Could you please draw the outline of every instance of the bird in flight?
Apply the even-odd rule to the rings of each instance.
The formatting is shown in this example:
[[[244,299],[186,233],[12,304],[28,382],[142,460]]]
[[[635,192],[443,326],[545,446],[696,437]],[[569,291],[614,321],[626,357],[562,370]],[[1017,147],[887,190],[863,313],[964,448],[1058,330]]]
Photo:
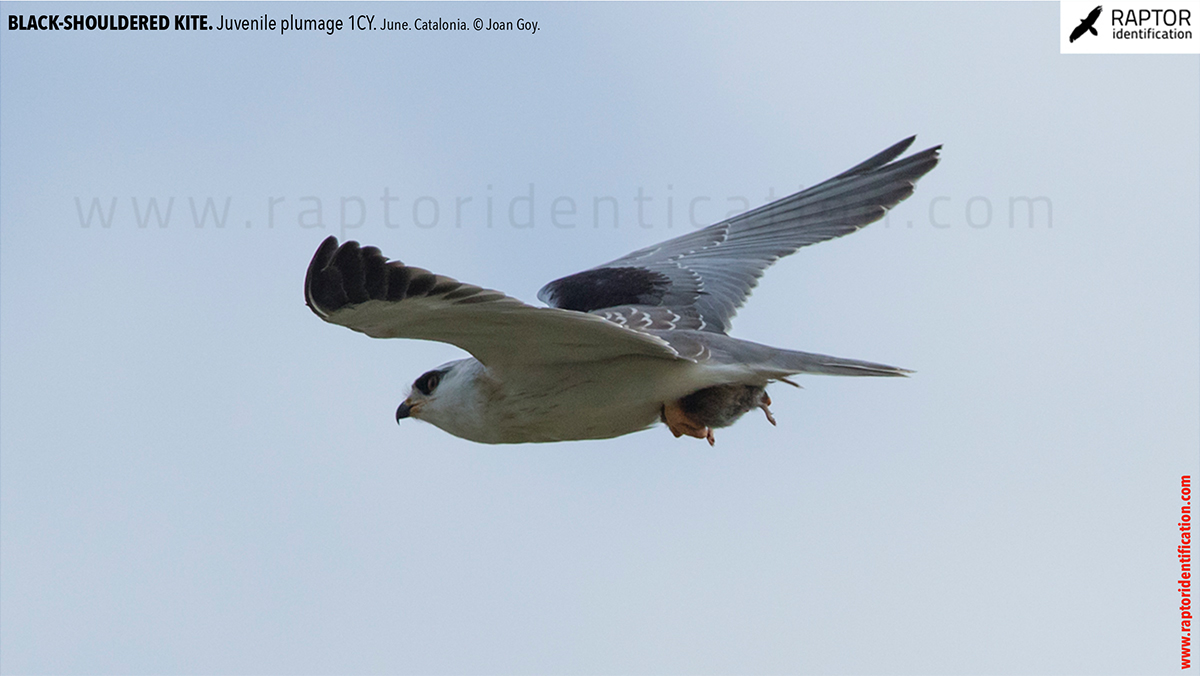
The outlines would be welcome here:
[[[731,425],[747,412],[760,408],[774,425],[767,385],[796,375],[903,376],[910,371],[886,365],[771,347],[727,336],[732,318],[768,267],[799,248],[848,234],[882,218],[886,211],[911,195],[916,181],[938,164],[940,145],[897,160],[915,140],[912,136],[824,182],[761,207],[544,285],[537,296],[550,307],[535,307],[497,291],[482,288],[385,258],[378,248],[328,237],[319,247],[306,270],[305,302],[319,318],[377,338],[406,338],[450,343],[473,355],[435,368],[418,377],[396,412],[397,422],[410,417],[430,423],[453,435],[480,443],[550,442],[619,437],[663,422],[676,437],[686,435],[714,442],[713,430]]]
[[[1094,25],[1100,16],[1102,11],[1102,6],[1097,6],[1081,22],[1071,33],[1069,40],[1072,43],[1089,31],[1094,35],[1099,35]]]

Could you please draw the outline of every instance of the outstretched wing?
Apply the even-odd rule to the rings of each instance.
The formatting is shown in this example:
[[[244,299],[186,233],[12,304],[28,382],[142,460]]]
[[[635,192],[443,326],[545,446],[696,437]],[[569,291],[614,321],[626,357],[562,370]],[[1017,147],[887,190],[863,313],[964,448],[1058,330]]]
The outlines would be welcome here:
[[[320,318],[378,338],[409,338],[444,342],[463,348],[492,369],[514,371],[537,364],[586,362],[635,355],[677,359],[677,354],[663,339],[623,327],[595,315],[551,308],[536,308],[499,292],[466,284],[422,269],[387,260],[376,247],[363,247],[351,240],[340,246],[332,235],[319,246],[308,268],[305,283],[305,302]]]
[[[714,225],[635,252],[598,267],[548,283],[537,296],[552,307],[580,311],[613,314],[612,308],[624,308],[615,315],[628,316],[633,308],[642,312],[642,318],[653,314],[650,308],[666,308],[679,318],[675,327],[725,333],[737,309],[742,305],[766,268],[799,248],[853,232],[883,217],[887,210],[912,194],[915,182],[938,164],[939,146],[896,160],[914,141],[914,135],[825,182]]]

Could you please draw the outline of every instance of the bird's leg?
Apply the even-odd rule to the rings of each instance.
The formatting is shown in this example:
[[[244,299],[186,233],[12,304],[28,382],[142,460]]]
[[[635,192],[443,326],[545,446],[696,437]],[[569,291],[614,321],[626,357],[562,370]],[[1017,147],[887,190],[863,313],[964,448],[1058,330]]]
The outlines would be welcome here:
[[[769,423],[775,426],[777,424],[769,408],[771,400],[767,393],[764,391],[759,403],[759,407],[763,410]]]
[[[692,437],[706,440],[712,445],[716,443],[711,430],[707,426],[697,423],[687,415],[676,401],[672,401],[664,405],[661,412],[661,418],[676,438],[686,434]]]

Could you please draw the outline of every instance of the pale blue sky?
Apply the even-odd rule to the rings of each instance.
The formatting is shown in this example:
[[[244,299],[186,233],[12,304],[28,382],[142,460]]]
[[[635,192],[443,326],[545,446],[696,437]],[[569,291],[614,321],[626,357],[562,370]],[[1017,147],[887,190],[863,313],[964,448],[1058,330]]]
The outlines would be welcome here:
[[[1163,673],[1179,669],[1177,528],[1180,474],[1197,474],[1200,425],[1200,56],[1060,56],[1057,4],[243,4],[3,5],[3,14],[148,12],[220,14],[535,19],[538,33],[347,33],[0,33],[0,670],[9,673]],[[603,442],[491,447],[455,439],[428,425],[391,418],[415,376],[462,353],[447,345],[373,340],[318,320],[303,304],[301,284],[310,255],[327,234],[349,235],[395,258],[532,301],[543,283],[687,230],[690,204],[704,222],[824,179],[915,132],[918,148],[944,143],[943,162],[889,218],[847,238],[805,249],[771,269],[733,325],[736,337],[916,369],[910,380],[812,377],[772,391],[778,429],[751,415],[707,445],[661,428]],[[594,198],[616,197],[619,219],[593,228]],[[551,210],[559,196],[576,204],[575,228],[554,227]],[[166,227],[137,223],[150,198],[172,213]],[[94,199],[107,211],[116,200],[109,227],[80,225]],[[224,228],[193,225],[208,199],[226,215]],[[1023,198],[1041,198],[1030,227]]]

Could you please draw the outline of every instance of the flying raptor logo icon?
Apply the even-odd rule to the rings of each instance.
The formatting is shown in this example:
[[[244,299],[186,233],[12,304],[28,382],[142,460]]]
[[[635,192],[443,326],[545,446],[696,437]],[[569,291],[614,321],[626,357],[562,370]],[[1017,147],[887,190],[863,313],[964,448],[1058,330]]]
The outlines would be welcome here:
[[[1080,23],[1071,33],[1069,40],[1072,43],[1089,31],[1094,35],[1099,35],[1094,26],[1101,14],[1102,10],[1102,6],[1096,6]]]

